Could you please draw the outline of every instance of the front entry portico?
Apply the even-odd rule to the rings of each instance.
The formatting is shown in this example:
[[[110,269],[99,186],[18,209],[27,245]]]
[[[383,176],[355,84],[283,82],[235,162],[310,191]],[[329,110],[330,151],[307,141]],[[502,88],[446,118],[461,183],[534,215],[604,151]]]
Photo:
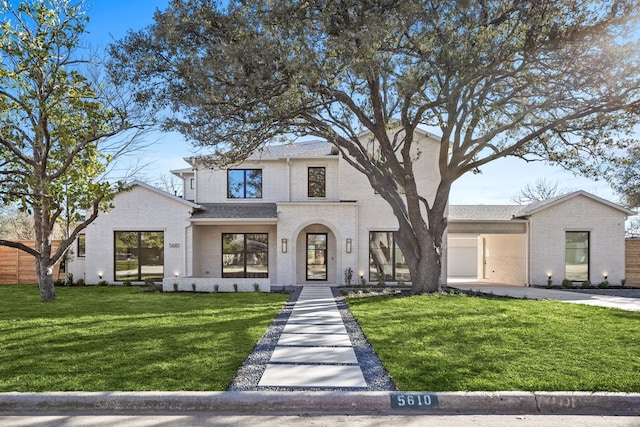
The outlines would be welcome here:
[[[296,246],[296,283],[336,283],[336,240],[335,235],[327,226],[320,224],[312,224],[301,230],[297,237]]]

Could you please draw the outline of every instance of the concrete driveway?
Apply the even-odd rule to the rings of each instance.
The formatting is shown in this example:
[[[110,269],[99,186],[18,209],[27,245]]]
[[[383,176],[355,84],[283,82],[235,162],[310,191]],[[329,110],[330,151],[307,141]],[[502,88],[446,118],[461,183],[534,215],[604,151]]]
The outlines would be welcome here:
[[[573,303],[621,309],[632,311],[640,311],[640,298],[632,297],[609,295],[593,294],[574,291],[507,285],[488,284],[458,281],[454,280],[449,282],[450,287],[462,290],[470,290],[483,293],[518,298],[539,299],[551,299],[563,302]]]

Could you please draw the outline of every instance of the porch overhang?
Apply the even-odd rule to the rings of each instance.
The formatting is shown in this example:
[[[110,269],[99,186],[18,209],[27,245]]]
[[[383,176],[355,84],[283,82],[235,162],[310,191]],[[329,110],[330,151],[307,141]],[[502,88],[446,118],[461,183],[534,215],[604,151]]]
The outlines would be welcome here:
[[[272,218],[268,219],[264,218],[239,218],[235,219],[223,218],[193,218],[189,221],[194,225],[240,225],[238,224],[247,225],[270,225],[277,224],[278,220],[277,218]]]

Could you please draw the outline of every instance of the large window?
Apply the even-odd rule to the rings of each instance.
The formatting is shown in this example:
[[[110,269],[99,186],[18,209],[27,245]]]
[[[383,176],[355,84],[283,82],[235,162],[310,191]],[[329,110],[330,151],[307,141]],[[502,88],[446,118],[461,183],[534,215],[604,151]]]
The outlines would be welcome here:
[[[370,265],[369,280],[376,282],[382,279],[384,281],[410,281],[410,277],[409,270],[403,255],[400,249],[395,243],[395,239],[394,232],[382,231],[370,232],[369,247]]]
[[[156,280],[161,280],[164,276],[164,232],[115,231],[115,280],[120,281],[127,280],[142,281],[149,278]]]
[[[589,247],[590,233],[585,231],[567,231],[565,239],[565,277],[572,281],[585,281],[589,280]]]
[[[234,169],[227,171],[227,198],[247,199],[262,198],[262,169]]]
[[[323,167],[308,167],[308,198],[317,197],[326,197],[326,169]]]
[[[222,233],[222,251],[223,257],[222,278],[268,278],[268,234],[264,233]]]

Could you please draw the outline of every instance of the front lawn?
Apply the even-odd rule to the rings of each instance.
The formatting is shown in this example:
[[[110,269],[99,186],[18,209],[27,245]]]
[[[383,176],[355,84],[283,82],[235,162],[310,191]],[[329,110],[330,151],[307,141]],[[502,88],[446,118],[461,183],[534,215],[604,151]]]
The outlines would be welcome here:
[[[500,390],[553,391],[577,390],[590,391],[640,392],[640,313],[549,301],[520,300],[440,295],[400,298],[350,298],[347,302],[369,341],[401,391],[496,391]]]
[[[0,286],[0,392],[81,391],[224,390],[238,369],[286,301],[287,295],[256,293],[199,294],[184,293],[160,294],[143,293],[137,287],[79,287],[57,288],[58,302],[42,304],[36,286]]]

